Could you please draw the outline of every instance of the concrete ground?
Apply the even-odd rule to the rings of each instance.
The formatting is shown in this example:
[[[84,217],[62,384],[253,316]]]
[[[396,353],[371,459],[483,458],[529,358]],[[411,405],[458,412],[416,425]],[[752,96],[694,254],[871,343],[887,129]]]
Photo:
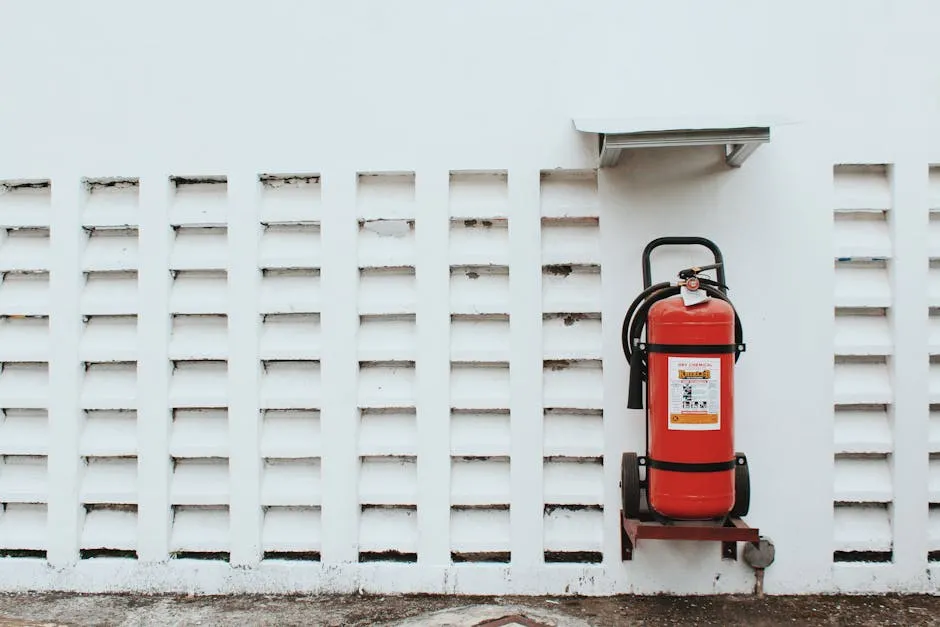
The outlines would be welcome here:
[[[623,596],[596,598],[566,597],[470,597],[418,595],[392,596],[245,596],[205,597],[118,595],[18,594],[0,596],[0,627],[80,625],[207,625],[218,626],[269,625],[328,625],[333,626],[396,625],[400,627],[435,626],[580,626],[747,625],[940,625],[940,596],[824,596],[778,597],[729,596],[713,597]]]

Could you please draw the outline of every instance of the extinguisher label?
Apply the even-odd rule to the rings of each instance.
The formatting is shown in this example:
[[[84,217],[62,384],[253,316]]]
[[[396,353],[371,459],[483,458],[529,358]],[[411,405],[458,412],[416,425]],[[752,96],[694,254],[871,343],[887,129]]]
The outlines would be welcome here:
[[[674,430],[720,430],[720,403],[721,359],[715,358],[669,357],[668,359],[669,382],[668,393],[669,414],[668,419],[668,428]]]

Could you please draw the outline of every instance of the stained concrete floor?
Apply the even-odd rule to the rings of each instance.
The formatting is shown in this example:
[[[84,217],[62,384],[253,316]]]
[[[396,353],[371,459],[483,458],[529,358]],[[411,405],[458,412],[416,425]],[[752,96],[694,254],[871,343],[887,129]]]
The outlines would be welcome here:
[[[181,625],[243,626],[248,625],[314,625],[335,626],[393,625],[415,627],[419,625],[482,626],[489,623],[507,625],[599,626],[732,625],[940,625],[940,596],[822,596],[778,597],[728,596],[714,597],[622,596],[598,598],[568,597],[467,597],[420,595],[388,596],[259,596],[255,595],[211,597],[115,595],[19,594],[0,596],[0,626]],[[526,618],[496,620],[513,615]]]

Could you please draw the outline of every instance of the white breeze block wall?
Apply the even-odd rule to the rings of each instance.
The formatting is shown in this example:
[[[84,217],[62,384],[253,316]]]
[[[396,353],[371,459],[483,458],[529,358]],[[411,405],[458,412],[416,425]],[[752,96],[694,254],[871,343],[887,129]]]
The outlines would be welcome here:
[[[938,7],[921,0],[828,7],[806,1],[780,14],[734,2],[628,5],[607,0],[578,7],[508,0],[499,3],[183,4],[5,7],[0,50],[5,63],[0,117],[0,590],[240,592],[405,592],[567,594],[748,592],[755,579],[744,561],[722,561],[717,543],[642,542],[629,563],[619,558],[620,453],[643,450],[643,412],[626,410],[627,368],[620,347],[621,317],[641,287],[640,254],[647,241],[662,235],[703,235],[720,244],[748,346],[736,369],[736,448],[748,454],[752,479],[751,523],[773,539],[778,553],[764,584],[769,593],[940,591],[940,161]],[[718,148],[639,150],[613,169],[597,169],[596,138],[575,133],[571,118],[773,113],[772,140],[738,169],[725,168]],[[700,250],[656,252],[654,281],[707,258]]]

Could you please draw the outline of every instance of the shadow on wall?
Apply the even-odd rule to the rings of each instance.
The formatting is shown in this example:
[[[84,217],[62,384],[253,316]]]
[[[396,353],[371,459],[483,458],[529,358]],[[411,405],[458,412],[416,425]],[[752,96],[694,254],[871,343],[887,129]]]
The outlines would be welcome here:
[[[624,150],[616,167],[607,171],[622,177],[636,191],[643,189],[661,201],[669,197],[661,195],[675,185],[687,185],[699,182],[711,184],[722,174],[739,171],[739,168],[732,168],[725,163],[725,148],[721,146],[701,146],[699,147],[671,147],[629,150]]]
[[[728,258],[728,252],[735,247],[731,240],[741,236],[729,231],[731,209],[722,205],[722,188],[741,170],[728,167],[724,160],[724,148],[719,146],[643,149],[623,152],[617,167],[602,170],[607,179],[606,196],[602,203],[614,213],[608,217],[619,222],[614,232],[624,233],[627,256],[627,267],[638,282],[640,277],[640,254],[648,241],[661,236],[703,236],[714,240]],[[653,281],[673,280],[679,268],[712,262],[711,254],[702,247],[663,247],[652,254]],[[733,264],[734,254],[728,262]]]

